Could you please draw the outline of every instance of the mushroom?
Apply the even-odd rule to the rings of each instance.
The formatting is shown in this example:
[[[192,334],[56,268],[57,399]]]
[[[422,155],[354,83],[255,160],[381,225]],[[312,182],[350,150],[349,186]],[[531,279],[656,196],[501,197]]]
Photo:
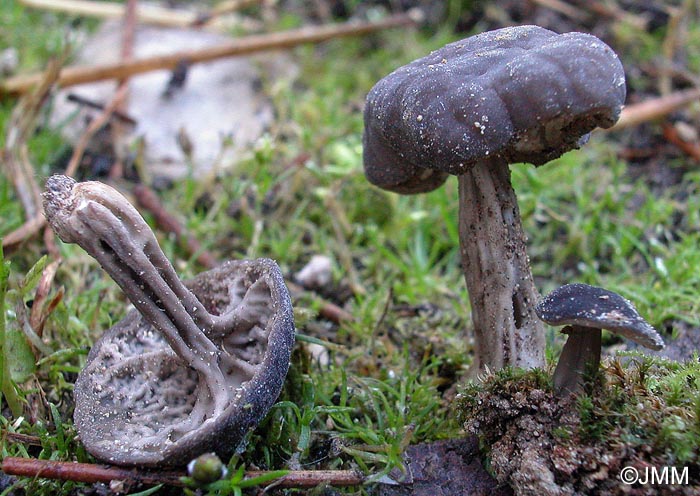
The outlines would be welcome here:
[[[287,372],[295,333],[290,297],[277,263],[269,259],[230,261],[183,283],[160,248],[154,234],[133,206],[117,190],[98,182],[77,183],[69,177],[57,175],[48,178],[43,204],[48,222],[64,242],[78,244],[94,257],[118,284],[136,308],[95,342],[75,385],[75,425],[85,447],[94,457],[114,464],[156,467],[184,465],[202,453],[215,452],[221,456],[230,455],[248,431],[256,426],[278,397]]]
[[[567,326],[561,331],[568,335],[553,377],[555,390],[560,396],[581,391],[586,377],[598,370],[601,353],[601,330],[605,329],[653,350],[661,350],[664,346],[663,339],[657,332],[638,312],[631,302],[618,294],[602,288],[579,283],[565,285],[555,290],[541,300],[536,307],[536,312],[539,318],[548,324],[558,326],[562,325]]]
[[[459,230],[463,268],[469,293],[475,336],[476,368],[500,369],[505,366],[528,368],[544,366],[544,329],[532,310],[539,297],[530,270],[516,197],[511,185],[509,163],[526,162],[539,166],[584,143],[594,127],[610,127],[618,118],[626,93],[623,68],[614,52],[596,37],[581,33],[558,34],[536,26],[521,26],[496,30],[451,43],[394,71],[376,84],[368,94],[364,112],[364,164],[366,177],[372,184],[396,193],[409,194],[428,192],[440,186],[450,174],[457,175],[459,187]]]

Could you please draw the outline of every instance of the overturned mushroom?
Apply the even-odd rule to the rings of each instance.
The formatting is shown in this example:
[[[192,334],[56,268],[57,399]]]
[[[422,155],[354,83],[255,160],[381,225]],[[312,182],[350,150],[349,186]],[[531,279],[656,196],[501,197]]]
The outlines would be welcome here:
[[[599,366],[601,353],[601,330],[605,329],[653,350],[661,350],[664,346],[663,339],[657,332],[637,311],[632,303],[618,294],[602,288],[578,283],[562,286],[543,298],[536,308],[537,316],[549,325],[566,326],[561,332],[569,334],[554,373],[554,390],[561,395],[578,392],[582,389],[586,376],[597,371]]]
[[[183,465],[198,455],[212,451],[222,456],[232,453],[247,431],[255,427],[276,400],[287,372],[295,333],[290,297],[277,264],[271,260],[229,261],[186,282],[181,282],[147,224],[131,204],[113,188],[98,182],[77,183],[64,175],[48,178],[43,204],[48,221],[63,241],[78,244],[95,258],[123,290],[136,308],[95,342],[75,385],[75,423],[80,437],[89,452],[101,460],[121,465],[158,466]]]
[[[510,182],[509,163],[526,161],[539,166],[584,143],[589,132],[598,126],[609,127],[617,120],[625,96],[624,73],[616,54],[605,44],[591,35],[576,33],[558,34],[532,25],[491,31],[448,45],[389,74],[372,88],[365,104],[364,163],[367,180],[381,188],[404,194],[427,192],[441,186],[450,173],[459,177],[459,227],[462,261],[471,304],[478,366],[496,369],[509,365],[527,368],[544,366],[544,331],[532,308],[539,297],[532,279],[516,198]]]

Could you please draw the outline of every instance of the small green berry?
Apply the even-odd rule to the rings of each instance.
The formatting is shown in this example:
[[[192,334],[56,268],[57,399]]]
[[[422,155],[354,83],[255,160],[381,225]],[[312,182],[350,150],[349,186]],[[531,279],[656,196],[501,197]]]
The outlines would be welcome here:
[[[187,465],[188,474],[195,482],[206,484],[221,479],[227,474],[227,470],[225,466],[217,455],[213,453],[206,453],[189,462],[188,467]]]

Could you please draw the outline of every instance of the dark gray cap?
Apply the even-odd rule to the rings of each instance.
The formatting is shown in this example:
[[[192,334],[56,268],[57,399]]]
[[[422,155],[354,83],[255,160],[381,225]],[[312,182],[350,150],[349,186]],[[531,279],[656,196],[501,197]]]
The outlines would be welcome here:
[[[277,264],[268,258],[227,262],[188,281],[187,285],[201,301],[221,314],[236,313],[241,316],[226,335],[210,336],[224,354],[248,363],[249,367],[226,370],[228,406],[218,417],[196,419],[198,396],[206,393],[197,374],[177,357],[162,336],[135,310],[106,332],[93,346],[75,384],[75,423],[82,441],[90,453],[101,460],[120,465],[136,465],[146,467],[181,466],[204,452],[215,452],[228,457],[268,412],[278,397],[288,370],[295,334],[291,301]]]
[[[536,26],[521,26],[490,31],[445,46],[396,70],[378,82],[368,95],[365,108],[364,159],[366,176],[371,183],[386,189],[402,193],[415,193],[429,191],[440,186],[449,174],[461,174],[477,161],[499,157],[509,163],[524,162],[541,165],[582,144],[595,127],[610,127],[618,118],[626,94],[624,73],[621,63],[611,48],[594,36],[581,33],[558,34]]]
[[[602,288],[579,283],[565,285],[555,290],[541,300],[535,309],[539,318],[550,325],[574,325],[607,330],[627,338],[641,345],[654,350],[661,350],[664,346],[663,339],[657,332],[638,312],[631,302],[618,294]]]

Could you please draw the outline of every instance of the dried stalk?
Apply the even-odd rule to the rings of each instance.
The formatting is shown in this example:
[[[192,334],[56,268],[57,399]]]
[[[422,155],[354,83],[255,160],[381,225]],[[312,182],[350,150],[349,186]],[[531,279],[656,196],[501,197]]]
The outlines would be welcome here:
[[[122,62],[127,62],[133,60],[134,45],[136,32],[137,12],[137,0],[127,0],[124,16],[121,49],[121,58]],[[110,178],[122,177],[124,167],[123,162],[124,150],[118,145],[122,140],[121,138],[126,132],[125,126],[120,119],[113,119],[110,130],[112,147],[116,158],[110,169]],[[110,119],[114,113],[126,113],[128,109],[129,85],[129,78],[118,80],[116,95],[113,99],[114,101],[114,107],[112,111],[109,115]]]
[[[3,430],[1,436],[4,441],[13,443],[17,443],[25,445],[36,446],[42,446],[42,442],[40,437]]]
[[[663,131],[663,135],[666,140],[677,147],[696,162],[700,162],[700,143],[687,141],[682,138],[675,126],[669,123],[665,123],[662,127]]]
[[[670,113],[683,107],[696,100],[700,100],[700,89],[691,89],[677,92],[667,95],[626,106],[622,111],[620,118],[614,126],[607,131],[623,129],[666,116]]]
[[[8,234],[2,238],[2,243],[3,249],[7,254],[16,249],[18,245],[28,238],[33,236],[41,230],[41,228],[45,226],[46,222],[43,214],[39,213],[34,217],[27,221],[21,226]]]
[[[195,27],[210,25],[215,19],[223,15],[237,11],[246,7],[261,3],[262,0],[227,0],[221,2],[207,12],[198,15],[196,20],[191,25]]]
[[[12,180],[16,192],[25,212],[26,220],[30,220],[39,213],[41,204],[40,189],[34,178],[34,169],[28,158],[27,142],[36,129],[39,111],[59,76],[62,60],[52,59],[49,63],[47,69],[37,76],[39,83],[33,92],[20,100],[14,109],[7,127],[5,144],[2,150],[2,161],[8,177]]]
[[[79,16],[96,17],[106,19],[120,19],[124,17],[126,8],[123,3],[82,0],[20,0],[23,5],[34,8],[64,12]],[[196,25],[202,16],[194,12],[162,7],[152,4],[140,4],[138,10],[138,23],[167,27],[178,27],[183,28]],[[211,22],[206,25],[217,29],[226,27],[224,23]]]
[[[306,43],[316,43],[337,38],[364,35],[374,31],[415,24],[416,16],[410,12],[406,14],[398,14],[376,22],[356,22],[308,27],[278,33],[253,35],[220,45],[197,50],[182,51],[177,53],[150,57],[127,62],[94,66],[75,66],[62,69],[57,82],[63,87],[109,79],[121,79],[141,73],[162,69],[172,70],[179,64],[185,61],[189,64],[213,61],[221,58],[245,55],[266,51],[289,48]],[[0,83],[0,94],[21,94],[37,84],[41,80],[42,74],[29,74],[6,79]]]
[[[151,472],[104,466],[94,464],[65,462],[14,457],[5,457],[2,462],[1,468],[3,473],[8,475],[65,480],[88,483],[108,483],[112,481],[127,481],[133,484],[142,484],[151,485],[164,484],[176,486],[182,486],[181,478],[184,474],[164,472]]]
[[[35,292],[34,298],[29,317],[29,325],[36,333],[41,338],[43,334],[43,329],[48,317],[60,302],[63,296],[63,289],[59,288],[56,295],[48,302],[48,297],[53,284],[54,278],[60,262],[57,259],[46,265],[43,271]]]
[[[572,19],[579,22],[586,22],[590,17],[588,13],[583,11],[575,6],[561,0],[531,0],[533,3],[542,7],[547,8]]]
[[[66,462],[14,457],[6,457],[2,462],[1,471],[8,475],[65,480],[88,483],[108,483],[112,481],[123,481],[128,485],[136,485],[140,484],[153,485],[162,484],[174,486],[185,486],[182,478],[186,474],[175,472],[151,472],[143,470],[129,469],[85,463]],[[349,486],[360,485],[365,481],[365,477],[359,472],[351,470],[321,470],[317,471],[291,471],[273,483],[275,487],[294,488],[307,488],[325,484],[336,486]],[[266,475],[265,471],[246,471],[245,479]]]
[[[37,116],[45,100],[59,76],[62,59],[52,59],[43,73],[38,75],[38,85],[32,93],[25,96],[20,100],[13,111],[6,129],[5,145],[0,152],[0,167],[4,168],[7,177],[11,179],[16,193],[24,209],[26,221],[22,226],[4,236],[2,240],[2,247],[8,252],[12,251],[27,238],[34,235],[46,224],[41,211],[40,189],[35,179],[34,165],[29,161],[27,142],[36,129]],[[53,247],[47,246],[50,251]]]

